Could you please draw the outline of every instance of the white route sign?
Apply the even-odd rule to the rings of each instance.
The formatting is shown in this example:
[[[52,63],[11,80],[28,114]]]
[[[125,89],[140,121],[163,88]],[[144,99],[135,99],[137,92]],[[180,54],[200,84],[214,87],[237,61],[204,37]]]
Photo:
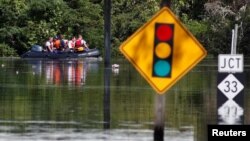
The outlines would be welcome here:
[[[218,59],[219,57],[218,62],[218,71],[220,72],[224,72],[228,73],[233,72],[243,72],[243,54],[219,54]]]
[[[244,89],[244,85],[232,74],[229,74],[224,80],[220,82],[218,86],[217,86],[220,91],[229,99],[232,99]]]
[[[218,124],[239,124],[240,118],[244,113],[244,109],[237,104],[234,100],[229,100],[223,104],[218,110],[218,114],[221,120],[222,121]]]

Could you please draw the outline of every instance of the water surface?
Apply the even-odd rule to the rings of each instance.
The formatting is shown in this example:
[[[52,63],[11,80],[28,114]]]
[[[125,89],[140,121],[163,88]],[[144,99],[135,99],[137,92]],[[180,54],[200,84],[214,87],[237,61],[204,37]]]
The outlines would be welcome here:
[[[82,141],[116,141],[120,140],[133,141],[152,141],[154,132],[155,108],[157,104],[157,94],[126,59],[115,59],[111,62],[121,65],[116,69],[104,69],[103,61],[98,59],[64,60],[21,59],[18,58],[0,58],[0,141],[19,141],[23,140],[28,141],[49,141],[53,140]],[[207,124],[215,124],[217,117],[216,103],[217,81],[217,60],[209,58],[203,61],[180,80],[165,94],[165,120],[164,139],[170,141],[206,141],[206,130]],[[105,73],[110,72],[110,95],[105,95]],[[248,101],[245,104],[245,123],[248,122],[247,118]],[[246,88],[244,93],[248,93],[248,88]],[[246,66],[246,77],[248,71]]]

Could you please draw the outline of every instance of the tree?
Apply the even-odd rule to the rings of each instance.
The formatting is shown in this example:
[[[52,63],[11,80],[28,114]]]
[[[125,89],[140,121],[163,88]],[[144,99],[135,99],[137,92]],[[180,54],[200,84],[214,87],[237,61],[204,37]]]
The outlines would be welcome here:
[[[25,21],[28,8],[26,5],[26,0],[3,0],[1,1],[0,2],[0,43],[4,44],[5,45],[0,47],[2,47],[13,48],[9,50],[15,50],[18,52],[24,48],[28,47],[25,44],[23,33],[23,28],[25,25],[23,21]]]
[[[68,39],[75,35],[82,34],[84,38],[90,45],[90,47],[96,47],[102,50],[104,45],[103,21],[103,0],[17,0],[0,0],[0,42],[2,50],[7,50],[15,51],[20,55],[29,49],[31,45],[36,44],[43,45],[45,40],[50,36],[54,36],[58,34],[63,34]],[[238,43],[240,52],[244,52],[250,53],[248,40],[250,32],[249,26],[250,24],[249,15],[250,13],[248,0],[181,0],[175,1],[171,0],[171,9],[184,24],[198,39],[205,47],[210,54],[228,53],[230,49],[231,39],[231,30],[236,23],[240,26],[239,31],[239,38]],[[150,19],[160,8],[161,0],[146,0],[142,1],[136,0],[116,0],[112,2],[111,18],[112,22],[111,28],[112,30],[112,55],[120,55],[118,48],[122,42],[130,36],[140,27]]]
[[[113,55],[119,55],[119,53],[118,48],[122,41],[123,41],[131,35],[141,26],[146,22],[159,10],[159,6],[160,2],[159,1],[151,0],[140,1],[130,0],[116,0],[118,1],[113,1],[112,6],[112,35],[113,51]]]
[[[248,28],[249,24],[250,24],[246,17],[248,17],[249,13],[250,12],[245,10],[247,6],[247,1],[244,2],[243,0],[238,1],[236,0],[232,0],[228,1],[224,0],[225,1],[215,1],[208,3],[205,4],[206,14],[206,20],[209,26],[209,31],[205,32],[206,36],[205,42],[209,47],[209,52],[215,55],[222,53],[230,53],[232,28],[233,29],[235,24],[238,24],[240,27],[239,32],[238,45],[243,43],[242,42],[242,38],[246,41],[244,38],[250,38],[245,35],[248,35],[249,30],[244,30]],[[240,52],[241,51],[243,46],[242,46],[238,46]]]

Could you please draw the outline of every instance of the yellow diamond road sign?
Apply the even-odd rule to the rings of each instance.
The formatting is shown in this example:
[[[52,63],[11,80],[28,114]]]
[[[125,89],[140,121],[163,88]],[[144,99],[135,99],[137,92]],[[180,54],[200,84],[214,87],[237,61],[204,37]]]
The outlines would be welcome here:
[[[140,28],[120,46],[120,50],[124,55],[134,66],[139,72],[159,94],[163,94],[190,70],[202,60],[206,56],[207,52],[203,47],[195,38],[181,23],[175,16],[168,8],[164,7],[149,21],[145,25]]]

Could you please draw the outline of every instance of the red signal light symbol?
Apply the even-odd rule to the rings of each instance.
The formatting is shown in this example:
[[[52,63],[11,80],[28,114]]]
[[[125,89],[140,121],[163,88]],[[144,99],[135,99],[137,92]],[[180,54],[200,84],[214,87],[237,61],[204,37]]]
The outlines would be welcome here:
[[[157,39],[159,39],[161,41],[166,41],[171,39],[173,34],[172,28],[168,25],[164,24],[162,25],[158,25],[157,29],[156,30],[156,35]]]
[[[171,77],[172,66],[173,42],[174,28],[174,24],[158,23],[156,23],[155,26],[154,44],[153,63],[153,74],[151,74],[155,77]]]

